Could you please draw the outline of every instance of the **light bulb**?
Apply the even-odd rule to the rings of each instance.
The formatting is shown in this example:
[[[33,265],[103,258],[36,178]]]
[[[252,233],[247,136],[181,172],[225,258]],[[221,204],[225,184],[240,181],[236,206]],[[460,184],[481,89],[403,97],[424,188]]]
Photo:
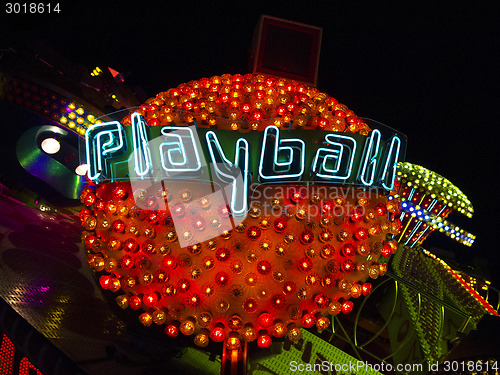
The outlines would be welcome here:
[[[46,153],[49,154],[53,154],[57,153],[60,149],[60,142],[54,138],[47,138],[42,141],[41,146],[42,150]]]

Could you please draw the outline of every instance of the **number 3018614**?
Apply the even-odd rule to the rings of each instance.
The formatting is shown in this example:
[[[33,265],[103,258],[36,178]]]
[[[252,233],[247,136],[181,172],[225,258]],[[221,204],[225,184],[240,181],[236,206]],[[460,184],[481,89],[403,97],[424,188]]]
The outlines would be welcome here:
[[[56,13],[60,13],[61,11],[59,3],[51,4],[53,3],[6,3],[5,12],[8,14],[33,14]]]

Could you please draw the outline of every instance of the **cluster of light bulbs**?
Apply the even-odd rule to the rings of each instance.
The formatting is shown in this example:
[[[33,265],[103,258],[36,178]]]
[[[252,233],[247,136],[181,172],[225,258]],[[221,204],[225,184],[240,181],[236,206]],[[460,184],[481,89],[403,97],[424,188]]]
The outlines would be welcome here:
[[[432,198],[436,198],[443,202],[451,208],[465,215],[470,218],[474,212],[473,207],[467,196],[460,191],[457,187],[448,180],[442,176],[421,166],[405,162],[398,164],[397,178],[404,181],[409,187],[414,187],[420,190],[426,191]]]
[[[102,121],[96,118],[94,114],[83,106],[75,102],[63,97],[54,91],[28,81],[12,77],[6,74],[0,73],[0,99],[5,99],[16,104],[24,106],[29,109],[40,113],[74,132],[80,136],[83,136],[89,127]]]
[[[313,87],[309,87],[296,81],[262,74],[233,74],[227,74],[192,81],[158,94],[155,98],[150,99],[136,111],[142,115],[150,126],[169,125],[176,123],[194,124],[198,126],[243,132],[252,131],[261,131],[270,125],[289,130],[294,129],[321,130],[356,133],[367,135],[371,129],[351,110],[333,98]]]

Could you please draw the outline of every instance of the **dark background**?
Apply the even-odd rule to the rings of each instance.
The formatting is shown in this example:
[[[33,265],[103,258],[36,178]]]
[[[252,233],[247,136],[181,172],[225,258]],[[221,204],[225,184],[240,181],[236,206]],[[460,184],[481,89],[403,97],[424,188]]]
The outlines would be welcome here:
[[[457,214],[451,216],[450,221],[477,235],[476,243],[469,249],[435,232],[425,247],[435,246],[454,251],[462,264],[472,264],[475,256],[488,260],[491,274],[497,288],[500,284],[497,269],[499,261],[497,216],[499,208],[498,181],[498,113],[500,73],[500,5],[499,1],[457,2],[378,2],[294,1],[241,2],[237,1],[197,2],[167,0],[159,2],[135,1],[116,1],[60,3],[60,14],[44,15],[6,15],[3,8],[0,26],[2,46],[21,46],[28,41],[41,40],[73,62],[87,67],[90,71],[96,66],[109,66],[125,74],[130,87],[140,85],[149,97],[190,80],[216,75],[248,72],[248,57],[254,29],[260,15],[264,14],[322,27],[323,35],[318,78],[318,88],[339,100],[361,116],[372,118],[408,134],[407,160],[431,169],[449,179],[467,195],[475,207],[474,218],[468,219]]]

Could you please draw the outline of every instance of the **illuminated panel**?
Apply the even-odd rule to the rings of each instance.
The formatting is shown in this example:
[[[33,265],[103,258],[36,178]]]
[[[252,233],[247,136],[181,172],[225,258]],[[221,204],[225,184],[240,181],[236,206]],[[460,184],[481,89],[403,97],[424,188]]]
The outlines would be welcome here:
[[[51,90],[34,83],[5,74],[0,72],[0,99],[4,99],[9,102],[22,106],[28,109],[41,114],[57,122],[66,128],[74,132],[80,136],[83,136],[88,128],[103,121],[97,119],[95,114],[80,104]]]
[[[29,371],[31,370],[35,371],[37,375],[43,375],[41,371],[39,371],[25,356],[21,361],[19,367],[19,375],[33,375],[33,372]]]
[[[29,359],[20,352],[16,351],[15,346],[7,335],[3,334],[1,341],[0,352],[0,375],[43,375],[43,373],[29,361]]]
[[[3,335],[0,348],[0,375],[9,375],[13,373],[14,359],[15,352],[15,348],[11,340],[5,335]]]
[[[259,177],[262,182],[278,182],[299,181],[304,173],[305,142],[300,139],[280,139],[280,130],[275,126],[268,126],[264,132],[259,167]]]

